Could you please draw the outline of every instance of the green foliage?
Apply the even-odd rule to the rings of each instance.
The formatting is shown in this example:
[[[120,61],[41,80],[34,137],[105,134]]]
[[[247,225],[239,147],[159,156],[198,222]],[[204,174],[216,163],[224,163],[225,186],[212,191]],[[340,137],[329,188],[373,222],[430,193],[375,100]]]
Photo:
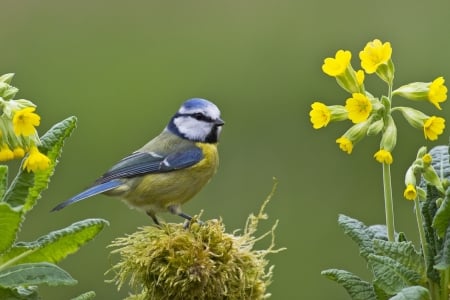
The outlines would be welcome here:
[[[78,282],[69,275],[69,274],[57,266],[46,262],[39,263],[31,263],[21,264],[9,267],[3,268],[0,271],[0,286],[7,288],[11,288],[22,285],[25,286],[32,285],[47,284],[51,286],[64,285],[72,285]]]
[[[351,297],[356,300],[378,300],[374,288],[372,284],[363,280],[359,277],[350,272],[344,270],[332,269],[324,270],[321,274],[334,281],[335,281],[343,286]]]
[[[421,187],[427,190],[427,198],[418,206],[420,210],[419,214],[423,221],[423,227],[425,234],[424,249],[417,250],[411,242],[406,240],[403,234],[396,234],[396,241],[388,241],[385,226],[380,225],[368,226],[357,220],[343,215],[339,215],[338,222],[344,233],[348,236],[358,245],[360,254],[366,261],[373,276],[372,282],[365,281],[347,271],[334,269],[324,270],[321,274],[338,283],[344,287],[353,300],[372,299],[376,300],[387,299],[400,300],[404,299],[413,300],[448,299],[448,286],[450,282],[450,187],[449,181],[450,175],[449,146],[437,146],[430,151],[433,167],[447,189],[445,193],[440,192],[436,187],[422,178]]]
[[[394,296],[389,299],[392,300],[409,300],[413,299],[420,300],[430,300],[431,296],[428,290],[425,288],[421,286],[411,286],[401,290],[401,291]]]
[[[12,183],[8,186],[8,170],[6,166],[0,166],[0,217],[0,299],[39,299],[36,286],[42,284],[53,286],[60,285],[72,285],[78,282],[65,271],[54,265],[69,255],[76,252],[80,247],[95,237],[108,222],[101,219],[88,219],[77,222],[65,228],[51,232],[31,242],[22,242],[17,240],[17,235],[25,218],[27,212],[33,208],[43,192],[48,186],[50,179],[53,174],[65,140],[70,136],[76,125],[76,117],[70,117],[52,127],[42,138],[40,149],[50,160],[50,168],[34,172],[28,172],[21,167]],[[80,300],[91,299],[96,295],[92,291],[76,297]]]
[[[91,291],[89,292],[87,292],[82,294],[77,297],[72,299],[73,300],[89,300],[94,298],[96,294],[94,293],[96,292]]]

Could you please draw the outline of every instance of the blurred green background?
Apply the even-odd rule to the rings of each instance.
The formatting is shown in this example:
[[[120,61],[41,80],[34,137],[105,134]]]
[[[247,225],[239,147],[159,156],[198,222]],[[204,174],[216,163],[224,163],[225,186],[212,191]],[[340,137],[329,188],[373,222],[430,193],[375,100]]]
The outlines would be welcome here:
[[[16,72],[13,84],[21,90],[17,97],[34,101],[43,120],[39,130],[42,134],[55,123],[71,115],[79,117],[78,128],[66,144],[61,160],[49,189],[28,217],[20,235],[21,240],[33,240],[42,235],[88,217],[102,217],[111,223],[98,238],[61,263],[80,283],[74,287],[41,288],[44,299],[68,299],[88,290],[95,290],[99,299],[120,299],[128,294],[127,287],[117,293],[115,286],[104,282],[104,273],[114,260],[106,246],[115,238],[134,231],[140,226],[151,223],[146,215],[129,209],[120,201],[102,196],[73,206],[58,213],[48,213],[53,206],[80,191],[110,166],[160,132],[170,117],[184,100],[195,96],[213,100],[221,109],[226,124],[220,145],[221,165],[218,174],[198,196],[183,208],[187,213],[194,214],[204,209],[203,219],[223,217],[229,232],[243,227],[248,214],[257,211],[272,186],[272,177],[278,177],[279,188],[268,208],[269,219],[260,229],[267,230],[276,219],[280,219],[276,242],[289,250],[269,257],[276,268],[270,291],[273,299],[348,299],[346,292],[336,284],[322,277],[319,271],[331,267],[344,268],[371,279],[356,248],[337,226],[337,215],[343,213],[371,224],[384,222],[384,215],[381,180],[381,166],[371,157],[378,147],[379,137],[366,138],[358,144],[350,156],[340,151],[335,141],[349,126],[348,122],[333,124],[319,131],[312,130],[308,114],[311,102],[318,100],[331,104],[342,104],[348,95],[321,71],[322,60],[342,48],[353,51],[353,67],[359,68],[357,54],[369,40],[376,38],[392,42],[397,86],[413,81],[430,81],[439,75],[450,79],[450,1],[323,1],[319,0],[177,1],[4,1],[2,5],[0,73]],[[412,203],[402,199],[404,171],[415,156],[418,147],[425,144],[422,132],[409,127],[398,115],[399,135],[392,168],[397,230],[404,231],[411,240],[418,241]],[[387,90],[376,78],[367,78],[366,88],[379,95]],[[448,116],[449,105],[445,103],[441,113],[428,104],[414,103],[429,114]],[[437,143],[448,143],[448,129]],[[405,100],[397,99],[397,105],[410,105]],[[164,218],[169,221],[181,221],[166,214]]]

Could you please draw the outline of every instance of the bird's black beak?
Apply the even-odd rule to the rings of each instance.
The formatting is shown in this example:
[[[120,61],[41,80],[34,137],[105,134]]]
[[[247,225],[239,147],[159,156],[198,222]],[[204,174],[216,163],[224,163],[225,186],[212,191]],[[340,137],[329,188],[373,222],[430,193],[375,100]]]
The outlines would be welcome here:
[[[220,118],[219,118],[215,120],[214,119],[214,124],[217,126],[222,126],[226,123]]]

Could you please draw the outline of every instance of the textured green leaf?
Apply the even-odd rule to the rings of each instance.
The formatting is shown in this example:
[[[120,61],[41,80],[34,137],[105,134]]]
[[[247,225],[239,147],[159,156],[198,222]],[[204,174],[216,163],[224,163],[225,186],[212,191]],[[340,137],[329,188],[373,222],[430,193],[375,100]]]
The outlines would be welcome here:
[[[441,249],[439,251],[435,260],[435,264],[434,268],[438,270],[445,270],[449,268],[450,266],[450,227],[448,227],[444,238],[444,242]]]
[[[76,125],[76,117],[70,117],[56,124],[41,138],[42,144],[39,148],[41,152],[47,155],[51,162],[49,168],[45,170],[36,172],[28,172],[22,168],[23,162],[17,175],[4,195],[4,200],[12,206],[15,207],[23,206],[23,211],[26,212],[30,210],[35,204],[40,195],[48,186],[49,180],[53,173],[62,150],[65,139],[70,136]]]
[[[22,286],[45,284],[52,286],[63,285],[73,285],[77,283],[77,281],[71,277],[68,273],[54,264],[46,263],[31,263],[29,264],[22,264],[6,268],[0,271],[0,286],[8,288]]]
[[[436,255],[437,257],[438,249],[442,249],[442,240],[437,238],[434,228],[432,226],[432,221],[437,210],[436,199],[434,196],[437,191],[434,187],[427,186],[427,197],[426,201],[420,203],[420,205],[424,223],[424,228],[426,241],[426,245],[428,250],[428,255],[426,258],[428,267],[427,274],[428,278],[435,283],[440,284],[440,276],[438,271],[434,268]]]
[[[27,287],[7,288],[4,288],[0,287],[0,299],[5,300],[39,300],[40,298],[38,295],[36,286],[31,286]]]
[[[80,295],[77,297],[70,299],[73,300],[87,300],[94,299],[96,295],[97,294],[93,291],[89,291],[89,292],[84,293]]]
[[[395,296],[390,298],[390,300],[431,300],[431,296],[428,290],[428,289],[425,288],[421,286],[412,286],[403,289],[396,295]]]
[[[375,278],[373,282],[387,293],[387,294],[394,295],[401,291],[402,289],[412,285],[418,285],[421,280],[420,274],[405,267],[403,265],[391,258],[383,256],[372,254],[368,256],[368,264],[372,270]]]
[[[343,286],[352,299],[357,300],[377,300],[377,297],[373,288],[372,284],[368,283],[352,273],[344,270],[333,269],[329,269],[321,272],[321,274]]]
[[[7,203],[0,202],[0,254],[8,250],[16,240],[17,233],[20,228],[20,225],[22,221],[22,215],[20,212],[16,211],[10,207]]]
[[[4,195],[7,188],[8,180],[8,166],[4,165],[0,165],[0,199],[4,198],[3,197],[3,195]],[[2,200],[0,200],[1,203]]]
[[[57,263],[67,256],[76,252],[82,246],[94,238],[108,223],[106,220],[100,219],[87,219],[75,223],[63,229],[55,231],[41,237],[36,241],[27,243],[23,242],[17,243],[10,251],[0,258],[0,263],[4,263],[29,250],[34,250],[30,254],[25,256],[21,259],[14,262],[14,264],[40,262],[47,261],[45,262]]]
[[[385,226],[381,225],[374,225],[369,227],[357,220],[344,215],[339,215],[338,222],[341,228],[343,228],[345,234],[349,236],[359,247],[361,256],[365,258],[370,254],[374,253],[373,244],[374,239],[386,239],[386,233]]]
[[[449,146],[444,145],[440,145],[440,146],[433,147],[429,152],[429,153],[432,157],[432,165],[435,170],[440,178],[445,178],[450,179],[450,163]]]
[[[422,282],[426,282],[426,269],[424,259],[420,253],[415,250],[414,245],[410,242],[392,242],[381,240],[374,240],[374,245],[375,253],[378,255],[390,257],[408,269],[414,271],[422,276]]]
[[[440,238],[443,238],[445,234],[450,223],[450,200],[448,196],[444,198],[444,200],[434,216],[432,225],[434,228],[437,234]]]

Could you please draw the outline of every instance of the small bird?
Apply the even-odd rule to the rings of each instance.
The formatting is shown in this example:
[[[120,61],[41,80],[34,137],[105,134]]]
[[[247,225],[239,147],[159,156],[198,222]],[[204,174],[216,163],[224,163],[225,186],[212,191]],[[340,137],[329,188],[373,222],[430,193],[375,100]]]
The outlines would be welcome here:
[[[197,98],[193,98],[184,102],[177,112],[171,119],[163,131],[141,148],[121,160],[95,181],[93,185],[82,192],[56,206],[52,211],[58,211],[71,204],[101,193],[110,196],[117,196],[123,199],[130,206],[144,211],[150,216],[155,224],[160,224],[156,216],[159,212],[168,211],[189,220],[193,218],[181,211],[181,205],[188,201],[202,189],[216,172],[219,161],[217,146],[218,141],[224,122],[221,118],[220,111],[217,106],[208,100]]]

